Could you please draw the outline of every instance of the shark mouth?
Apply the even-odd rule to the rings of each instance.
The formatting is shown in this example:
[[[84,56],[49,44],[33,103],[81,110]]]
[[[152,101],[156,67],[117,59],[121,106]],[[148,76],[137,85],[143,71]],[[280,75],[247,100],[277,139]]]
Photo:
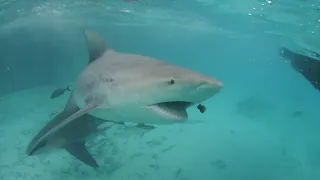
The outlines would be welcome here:
[[[173,119],[180,120],[189,118],[188,117],[188,115],[186,109],[194,104],[195,103],[183,101],[171,101],[169,102],[163,102],[150,105],[148,107],[152,108],[155,111],[159,113],[164,116],[169,117],[167,118]]]

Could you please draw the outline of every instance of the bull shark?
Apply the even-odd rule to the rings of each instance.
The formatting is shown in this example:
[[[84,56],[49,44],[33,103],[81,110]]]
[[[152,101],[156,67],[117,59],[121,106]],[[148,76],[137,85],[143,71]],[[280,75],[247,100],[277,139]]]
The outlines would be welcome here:
[[[181,123],[187,121],[188,117],[187,108],[204,101],[217,94],[222,88],[222,83],[214,78],[173,64],[150,57],[135,54],[131,54],[118,52],[110,48],[106,41],[96,33],[86,30],[85,35],[86,42],[89,52],[89,62],[87,67],[81,72],[76,81],[74,88],[71,93],[65,108],[46,125],[40,131],[32,140],[29,144],[26,153],[29,156],[44,152],[55,147],[64,148],[71,154],[84,163],[94,168],[99,166],[87,149],[85,145],[87,137],[99,131],[98,128],[102,121],[111,121],[117,123],[122,122],[126,122],[142,124],[154,124],[158,125],[165,124]]]
[[[318,54],[314,52],[311,53],[316,56],[314,57],[313,57],[306,55],[302,53],[299,53],[284,47],[280,47],[280,53],[281,57],[285,59],[290,61],[291,66],[294,70],[302,75],[313,87],[319,91],[320,91],[320,59],[317,59]]]

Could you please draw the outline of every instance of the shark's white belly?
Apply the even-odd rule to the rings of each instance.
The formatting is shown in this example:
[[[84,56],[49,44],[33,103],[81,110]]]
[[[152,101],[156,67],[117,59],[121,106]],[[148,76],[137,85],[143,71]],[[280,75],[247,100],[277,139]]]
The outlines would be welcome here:
[[[169,119],[155,111],[151,108],[145,107],[131,106],[127,106],[129,107],[122,107],[106,109],[102,108],[97,108],[93,110],[90,111],[89,114],[100,118],[112,121],[119,122],[131,122],[135,123],[154,124],[170,124],[182,122],[184,121],[172,121],[172,119]]]

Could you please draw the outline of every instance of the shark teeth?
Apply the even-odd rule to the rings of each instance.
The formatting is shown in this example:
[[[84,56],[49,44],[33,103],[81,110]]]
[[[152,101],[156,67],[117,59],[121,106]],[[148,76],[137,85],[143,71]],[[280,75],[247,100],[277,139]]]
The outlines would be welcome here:
[[[186,109],[192,105],[194,104],[190,102],[178,101],[172,101],[170,102],[164,102],[151,105],[149,105],[150,108],[166,117],[178,120],[187,119],[188,117],[188,115]]]

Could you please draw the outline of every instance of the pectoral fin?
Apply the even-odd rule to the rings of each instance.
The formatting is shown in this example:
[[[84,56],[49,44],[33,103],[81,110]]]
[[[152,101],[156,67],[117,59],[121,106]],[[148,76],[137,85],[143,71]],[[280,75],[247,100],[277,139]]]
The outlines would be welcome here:
[[[72,93],[66,106],[64,110],[52,119],[33,139],[29,144],[27,151],[27,154],[30,155],[34,154],[39,148],[42,144],[46,142],[47,139],[55,134],[64,127],[73,121],[85,114],[89,111],[97,107],[99,104],[95,102],[90,102],[84,107],[80,109],[74,102],[73,93]]]
[[[98,168],[99,166],[95,159],[92,156],[88,151],[85,145],[85,142],[81,141],[77,142],[76,142],[68,144],[65,147],[66,150],[75,157],[79,160],[88,165],[92,167],[93,168]]]

